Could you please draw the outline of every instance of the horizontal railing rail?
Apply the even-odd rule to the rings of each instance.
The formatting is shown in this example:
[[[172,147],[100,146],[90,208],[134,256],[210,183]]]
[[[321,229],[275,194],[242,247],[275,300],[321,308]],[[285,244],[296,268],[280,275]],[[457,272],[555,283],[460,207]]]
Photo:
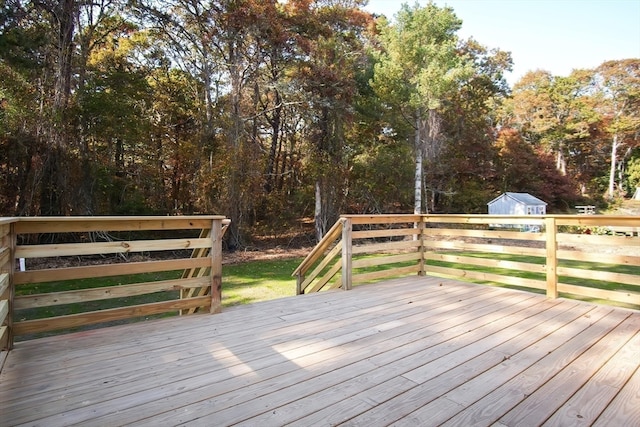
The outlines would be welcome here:
[[[313,292],[331,288],[348,289],[355,284],[411,274],[429,274],[546,292],[552,298],[562,295],[621,303],[636,309],[640,308],[640,218],[631,216],[572,215],[521,216],[487,215],[343,215],[332,231],[315,249],[313,258],[305,259],[304,268],[298,268],[294,273],[299,284],[298,293]]]
[[[0,254],[3,269],[0,278],[0,315],[7,314],[3,324],[3,348],[10,349],[13,337],[29,337],[48,332],[172,313],[189,314],[199,311],[218,312],[221,308],[222,238],[230,221],[222,216],[207,216],[143,217],[31,217],[12,219],[9,225],[0,222],[3,239]],[[13,267],[19,259],[20,268]]]

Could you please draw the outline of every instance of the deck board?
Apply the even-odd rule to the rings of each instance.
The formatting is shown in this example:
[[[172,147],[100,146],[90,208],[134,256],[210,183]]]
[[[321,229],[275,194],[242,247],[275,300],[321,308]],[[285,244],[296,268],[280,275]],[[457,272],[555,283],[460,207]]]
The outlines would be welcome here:
[[[586,425],[637,424],[640,419],[640,316],[639,312],[562,299],[551,300],[541,295],[429,277],[412,277],[341,291],[326,292],[231,308],[218,315],[195,315],[120,326],[19,343],[7,359],[0,377],[0,426],[29,425],[63,426],[170,425],[322,426],[331,425],[369,426],[386,425]]]

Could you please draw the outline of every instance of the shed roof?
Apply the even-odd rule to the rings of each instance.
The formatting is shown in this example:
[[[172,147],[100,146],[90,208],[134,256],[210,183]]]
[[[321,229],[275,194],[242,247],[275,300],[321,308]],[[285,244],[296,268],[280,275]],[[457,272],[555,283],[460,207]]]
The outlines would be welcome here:
[[[506,192],[487,203],[489,205],[495,202],[505,196],[519,203],[527,205],[547,205],[547,203],[534,196],[533,196],[528,193],[522,193]]]

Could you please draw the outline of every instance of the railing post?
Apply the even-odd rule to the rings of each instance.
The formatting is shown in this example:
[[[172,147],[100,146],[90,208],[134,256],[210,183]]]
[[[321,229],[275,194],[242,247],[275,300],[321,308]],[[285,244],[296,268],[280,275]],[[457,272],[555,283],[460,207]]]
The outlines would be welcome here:
[[[558,297],[557,282],[558,282],[557,271],[557,225],[554,217],[546,217],[545,220],[546,246],[546,296],[554,299]]]
[[[13,325],[14,309],[15,287],[14,279],[15,265],[15,254],[17,242],[16,223],[12,222],[10,225],[10,252],[11,258],[9,276],[9,285],[10,289],[9,300],[9,310],[7,322],[8,330],[8,338],[7,349],[9,350],[13,349],[14,343],[14,334]]]
[[[222,286],[222,219],[213,219],[211,227],[211,247],[210,251],[211,263],[211,302],[210,313],[217,313],[221,312]]]
[[[341,258],[342,266],[342,290],[350,290],[352,287],[352,220],[349,218],[345,218],[342,224],[342,260]]]
[[[425,223],[427,218],[425,215],[421,215],[420,220],[418,224],[418,237],[420,242],[418,250],[420,251],[419,267],[418,276],[426,276],[425,259],[425,241],[424,237]]]
[[[296,295],[301,295],[302,293],[302,284],[304,280],[304,276],[303,273],[299,272],[301,273],[296,274]]]

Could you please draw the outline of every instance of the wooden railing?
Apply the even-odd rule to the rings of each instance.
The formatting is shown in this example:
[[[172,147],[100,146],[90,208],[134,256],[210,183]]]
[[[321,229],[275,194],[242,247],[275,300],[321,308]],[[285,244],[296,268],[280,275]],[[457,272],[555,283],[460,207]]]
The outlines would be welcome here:
[[[355,284],[412,274],[428,274],[543,291],[554,299],[561,293],[570,296],[612,301],[640,308],[640,217],[559,215],[537,216],[444,215],[344,215],[295,271],[298,294],[336,288],[349,289]]]
[[[13,296],[12,278],[13,272],[13,256],[15,244],[15,235],[13,231],[15,219],[0,219],[0,371],[1,371],[8,352],[11,348],[13,343],[12,336],[12,323],[11,308]]]
[[[170,217],[29,217],[0,220],[2,243],[0,254],[2,273],[0,277],[0,315],[3,320],[2,349],[11,349],[13,337],[32,336],[43,333],[168,313],[190,314],[199,311],[218,312],[221,308],[222,238],[229,221],[221,216],[174,216]]]

